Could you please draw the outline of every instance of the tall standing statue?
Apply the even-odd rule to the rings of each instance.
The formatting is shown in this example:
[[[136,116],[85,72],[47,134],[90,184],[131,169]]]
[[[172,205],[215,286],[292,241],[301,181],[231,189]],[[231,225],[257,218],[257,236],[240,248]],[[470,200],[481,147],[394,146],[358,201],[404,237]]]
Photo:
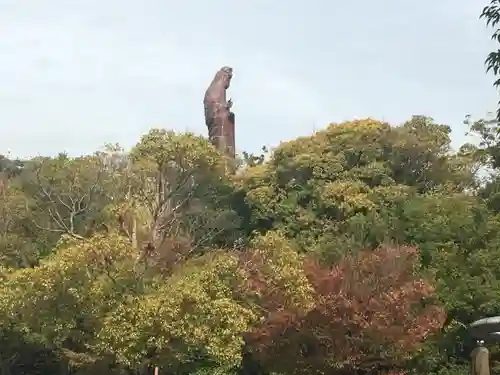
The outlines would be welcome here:
[[[226,100],[226,91],[229,87],[233,73],[233,68],[224,65],[216,74],[212,82],[206,91],[204,99],[205,119],[206,125],[208,129],[209,138],[213,145],[222,152],[233,158],[235,157],[235,115],[231,111],[232,103],[231,99]]]

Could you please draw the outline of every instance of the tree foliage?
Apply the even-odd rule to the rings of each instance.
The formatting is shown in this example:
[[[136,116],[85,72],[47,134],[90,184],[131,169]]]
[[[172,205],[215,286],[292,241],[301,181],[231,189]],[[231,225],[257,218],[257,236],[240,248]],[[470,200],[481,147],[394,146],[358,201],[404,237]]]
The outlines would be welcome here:
[[[164,373],[192,374],[351,373],[430,373],[459,372],[466,368],[470,343],[462,327],[479,317],[500,313],[497,250],[500,238],[500,221],[496,178],[484,184],[480,177],[482,168],[494,166],[491,148],[485,143],[453,150],[450,145],[450,128],[424,116],[416,116],[397,127],[371,118],[331,125],[313,135],[286,142],[258,157],[247,154],[235,175],[228,170],[226,160],[206,139],[192,134],[152,129],[130,151],[113,144],[98,153],[74,158],[64,154],[15,162],[3,158],[0,164],[0,315],[2,338],[1,368],[5,374],[86,374],[100,372],[143,375],[158,365]],[[484,128],[481,137],[486,138],[491,130]],[[39,362],[27,359],[38,355]]]
[[[498,27],[500,20],[500,1],[496,0],[490,0],[488,5],[485,6],[481,12],[480,17],[486,21],[486,24],[494,29],[491,39],[496,43],[500,43],[500,30]],[[489,53],[485,61],[487,72],[492,72],[495,77],[498,77],[500,70],[500,50],[496,51],[493,51]],[[500,86],[500,79],[496,78],[495,80],[493,85],[496,87]],[[497,112],[497,118],[500,118],[500,108]]]
[[[394,369],[424,342],[424,338],[440,329],[445,319],[445,312],[430,300],[433,295],[433,287],[425,280],[415,276],[415,270],[418,263],[418,251],[413,248],[383,248],[346,258],[334,267],[326,267],[313,260],[308,260],[304,268],[314,291],[314,303],[307,311],[275,306],[264,322],[248,335],[249,341],[264,364],[281,373],[320,373],[326,368],[336,368],[340,371],[369,370],[376,368]]]

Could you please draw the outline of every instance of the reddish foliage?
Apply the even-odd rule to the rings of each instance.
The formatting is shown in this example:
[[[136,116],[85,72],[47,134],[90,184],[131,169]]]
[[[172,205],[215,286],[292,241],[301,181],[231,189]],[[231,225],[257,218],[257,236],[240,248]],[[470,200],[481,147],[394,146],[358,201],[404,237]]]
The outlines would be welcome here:
[[[270,370],[288,372],[327,372],[335,368],[339,370],[367,370],[375,368],[395,369],[401,361],[417,349],[426,337],[441,328],[445,318],[444,311],[431,300],[434,290],[428,282],[416,276],[416,267],[418,263],[418,250],[410,247],[380,248],[372,252],[365,252],[356,257],[348,258],[332,268],[326,268],[309,258],[303,266],[315,291],[315,307],[309,312],[294,311],[288,308],[278,308],[275,302],[266,307],[270,312],[263,324],[247,336],[247,342],[259,361]],[[274,302],[281,300],[275,296]]]

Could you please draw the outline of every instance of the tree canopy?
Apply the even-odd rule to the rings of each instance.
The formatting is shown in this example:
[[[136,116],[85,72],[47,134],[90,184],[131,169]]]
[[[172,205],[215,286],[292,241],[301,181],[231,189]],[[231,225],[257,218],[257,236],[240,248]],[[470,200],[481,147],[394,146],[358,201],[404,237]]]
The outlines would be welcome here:
[[[484,185],[477,172],[489,163],[487,146],[465,145],[455,152],[450,145],[450,127],[416,115],[400,126],[370,119],[328,125],[327,129],[279,145],[265,156],[247,155],[234,175],[226,166],[228,161],[203,137],[153,128],[128,152],[113,144],[89,156],[71,157],[66,154],[20,161],[4,160],[7,168],[1,174],[0,315],[4,352],[0,358],[3,371],[10,374],[89,373],[97,371],[145,374],[157,365],[166,373],[280,374],[325,373],[436,373],[466,371],[470,342],[463,327],[478,317],[500,313],[500,266],[496,253],[500,238],[500,222],[495,179]]]

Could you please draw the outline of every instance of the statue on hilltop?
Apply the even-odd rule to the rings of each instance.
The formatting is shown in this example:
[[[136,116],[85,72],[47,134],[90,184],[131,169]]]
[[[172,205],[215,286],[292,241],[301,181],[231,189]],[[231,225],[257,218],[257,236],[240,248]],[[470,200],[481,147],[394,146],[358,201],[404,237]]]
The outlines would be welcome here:
[[[226,91],[229,87],[233,73],[233,68],[224,65],[217,73],[205,93],[204,100],[205,120],[208,131],[210,141],[215,147],[225,154],[233,158],[235,157],[235,116],[231,109],[233,103],[231,99],[226,100]]]

